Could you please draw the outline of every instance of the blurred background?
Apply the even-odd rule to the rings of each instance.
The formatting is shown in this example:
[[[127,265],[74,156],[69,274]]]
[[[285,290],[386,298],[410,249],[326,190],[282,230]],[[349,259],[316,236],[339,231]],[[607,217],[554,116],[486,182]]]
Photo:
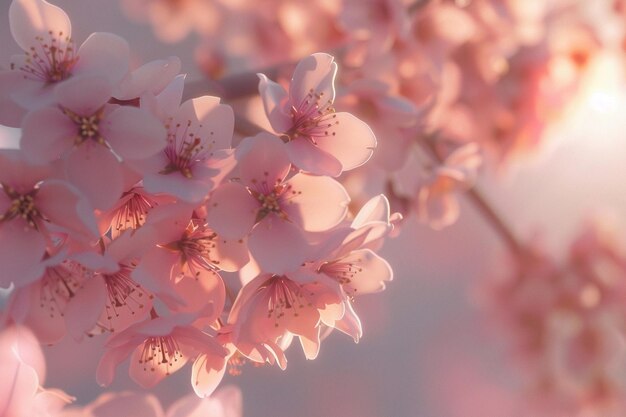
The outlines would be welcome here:
[[[358,345],[338,332],[331,334],[314,362],[306,361],[298,348],[287,351],[289,366],[285,372],[275,367],[244,366],[240,376],[227,376],[225,381],[242,387],[245,417],[405,417],[487,417],[532,416],[519,411],[528,390],[524,363],[512,353],[512,339],[499,329],[488,291],[491,282],[506,275],[509,264],[507,248],[475,207],[462,195],[459,221],[438,231],[408,215],[399,236],[388,241],[380,254],[394,267],[394,279],[383,293],[357,299],[354,306],[363,323],[364,337]],[[589,218],[603,217],[619,240],[626,237],[623,226],[626,210],[626,117],[625,71],[622,50],[608,48],[599,52],[583,76],[576,99],[562,116],[546,130],[541,145],[504,169],[487,157],[475,185],[521,240],[537,242],[555,259],[567,258],[569,245]],[[147,23],[138,23],[128,18],[117,1],[85,0],[55,0],[72,18],[74,38],[80,41],[93,31],[115,32],[129,41],[137,64],[172,55],[180,57],[190,82],[207,76],[196,65],[198,34],[193,34],[176,43],[161,42]],[[95,369],[103,348],[103,338],[88,339],[78,346],[69,337],[58,345],[44,348],[48,359],[47,386],[58,387],[78,398],[78,403],[88,403],[104,391],[95,383]],[[156,387],[154,391],[165,405],[189,392],[189,371],[182,370]],[[9,0],[1,1],[0,62],[5,63],[18,49],[11,39],[8,21]],[[139,390],[120,369],[110,390]],[[4,140],[17,132],[4,129]]]

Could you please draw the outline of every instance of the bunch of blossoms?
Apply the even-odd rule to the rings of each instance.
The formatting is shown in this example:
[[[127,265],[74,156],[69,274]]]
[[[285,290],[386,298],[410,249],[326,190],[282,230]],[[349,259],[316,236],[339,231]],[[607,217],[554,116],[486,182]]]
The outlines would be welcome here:
[[[622,243],[617,241],[613,230],[597,222],[589,222],[572,244],[567,258],[559,263],[537,247],[528,249],[523,257],[518,260],[513,273],[504,279],[491,283],[489,287],[491,314],[508,334],[516,356],[524,370],[529,386],[528,394],[536,408],[533,412],[549,415],[588,416],[607,416],[620,415],[626,400],[626,389],[623,373],[625,365],[624,338],[626,334],[626,257]]]
[[[392,197],[392,205],[404,213],[415,212],[419,220],[438,230],[455,222],[459,214],[458,195],[472,188],[477,171],[485,157],[502,167],[512,160],[537,149],[542,142],[546,127],[564,113],[566,103],[571,101],[598,46],[594,30],[585,21],[583,11],[574,4],[562,9],[549,7],[543,2],[519,2],[515,1],[497,2],[483,0],[470,2],[430,1],[412,13],[408,34],[394,37],[390,48],[367,49],[359,65],[343,72],[351,83],[340,95],[337,107],[349,109],[369,123],[379,138],[379,149],[372,163],[349,174],[347,181],[351,190],[373,193],[384,191]]]
[[[242,417],[241,391],[232,386],[222,388],[208,398],[199,398],[192,393],[178,400],[164,412],[158,400],[153,395],[129,392],[105,393],[88,406],[78,407],[71,404],[76,400],[61,390],[43,388],[46,376],[46,364],[38,340],[28,328],[20,326],[8,326],[0,330],[0,361],[3,371],[0,380],[0,415],[10,417],[103,417],[124,415],[130,417],[197,417],[203,415],[209,415],[213,417]]]
[[[509,0],[502,2],[490,0],[461,1],[441,0],[412,1],[394,0],[333,0],[316,3],[278,0],[267,1],[261,11],[250,1],[231,3],[212,1],[200,6],[198,1],[172,2],[168,0],[122,0],[126,8],[146,7],[152,12],[145,14],[158,32],[167,27],[151,16],[163,10],[175,10],[179,27],[196,30],[202,39],[197,54],[198,64],[214,77],[250,66],[250,61],[269,68],[282,85],[290,77],[277,62],[298,58],[319,49],[336,51],[343,68],[342,79],[345,88],[338,90],[334,105],[338,110],[347,111],[367,122],[378,138],[378,146],[372,162],[341,177],[341,183],[358,199],[357,206],[380,193],[391,195],[392,206],[405,214],[415,213],[420,221],[438,230],[454,223],[460,214],[457,196],[470,189],[485,154],[504,166],[513,159],[537,148],[542,142],[546,127],[560,116],[576,92],[582,77],[598,46],[594,30],[586,22],[580,5],[569,1],[551,5],[541,1]],[[232,98],[248,98],[254,92],[244,75],[223,78],[215,88]],[[208,3],[214,10],[205,19],[239,23],[223,25],[225,29],[206,37],[197,26],[199,17]],[[180,37],[165,37],[169,41],[177,41]]]
[[[235,149],[231,145],[235,120],[232,109],[216,97],[204,96],[181,102],[185,77],[176,58],[151,62],[131,71],[128,64],[129,46],[121,37],[95,32],[77,49],[71,36],[70,20],[63,10],[43,0],[13,0],[10,9],[11,34],[25,52],[11,63],[11,70],[0,73],[2,86],[3,123],[23,129],[18,150],[0,150],[0,287],[13,286],[4,321],[29,326],[41,342],[53,345],[67,334],[79,341],[86,336],[109,336],[95,376],[102,386],[112,383],[117,366],[130,356],[129,377],[146,389],[192,362],[191,385],[199,397],[209,396],[222,380],[229,360],[286,365],[285,351],[297,336],[308,359],[316,358],[322,338],[335,328],[357,340],[362,336],[361,324],[353,307],[357,295],[381,291],[393,275],[389,264],[376,253],[401,216],[391,213],[385,195],[374,196],[355,213],[349,213],[350,196],[335,177],[369,161],[377,142],[370,128],[354,115],[334,111],[336,64],[331,55],[317,53],[298,62],[288,91],[261,74],[259,88],[272,131],[244,138]]]
[[[261,9],[254,1],[194,0],[177,1],[167,0],[120,0],[121,8],[130,19],[141,22],[149,21],[158,39],[172,43],[180,41],[193,31],[199,39],[197,55],[201,67],[209,74],[214,76],[255,66],[266,66],[297,59],[319,50],[334,50],[347,46],[355,50],[349,54],[358,56],[365,45],[374,43],[381,48],[387,48],[391,40],[397,33],[406,31],[412,1],[402,0],[326,0],[319,2],[284,0],[266,0]]]
[[[252,13],[246,2],[238,4],[237,16],[248,15],[254,24],[247,25],[256,35],[242,35],[249,43],[225,33],[224,38],[214,37],[199,49],[220,62],[206,63],[213,74],[221,73],[230,61],[241,63],[242,57],[260,54],[255,60],[269,65],[278,60],[301,55],[314,48],[337,48],[343,68],[342,79],[345,88],[338,90],[334,105],[340,110],[349,112],[366,121],[378,138],[378,147],[371,163],[343,175],[340,180],[361,203],[380,193],[391,195],[392,206],[405,214],[416,213],[419,220],[438,230],[454,223],[459,215],[458,195],[472,188],[477,172],[486,154],[503,167],[512,159],[535,149],[541,144],[546,127],[560,116],[575,93],[582,77],[598,46],[594,30],[586,23],[581,7],[573,3],[559,6],[527,1],[428,1],[408,2],[388,0],[354,1],[325,2],[313,11],[303,2],[271,1],[262,13]],[[227,45],[232,37],[233,45],[216,54],[214,46]],[[285,22],[298,22],[293,31],[285,30]],[[239,56],[236,46],[249,45]],[[245,97],[250,91],[238,90],[237,97]],[[152,5],[163,4],[164,0],[149,0]],[[281,77],[280,66],[273,70]],[[193,8],[193,2],[188,2],[185,7]]]

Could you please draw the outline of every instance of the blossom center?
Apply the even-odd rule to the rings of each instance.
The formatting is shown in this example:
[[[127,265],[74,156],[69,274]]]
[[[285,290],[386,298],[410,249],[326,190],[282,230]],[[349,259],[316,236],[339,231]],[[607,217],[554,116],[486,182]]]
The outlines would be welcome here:
[[[39,221],[43,219],[43,217],[35,205],[35,196],[38,189],[34,189],[30,192],[26,194],[21,194],[8,185],[0,184],[2,189],[11,201],[10,205],[4,214],[0,214],[0,222],[7,221],[17,218],[22,218],[30,226],[36,229]]]
[[[342,285],[347,285],[352,283],[357,274],[363,271],[362,267],[350,262],[334,261],[323,264],[318,270],[318,272],[322,273],[333,279]],[[356,287],[351,289],[356,292]]]
[[[25,73],[25,77],[34,80],[40,80],[47,84],[53,84],[65,80],[71,76],[71,72],[78,59],[75,53],[74,45],[70,37],[63,34],[63,31],[56,34],[49,30],[47,39],[38,35],[35,39],[35,44],[25,53],[26,57],[23,65],[18,67],[14,64],[11,64],[11,69],[18,69]]]
[[[292,128],[286,133],[290,141],[301,136],[309,140],[314,144],[317,144],[317,138],[322,137],[335,136],[336,132],[332,131],[333,127],[339,124],[336,118],[336,111],[331,100],[324,100],[324,92],[316,93],[312,88],[307,95],[298,106],[292,106]]]
[[[147,213],[158,204],[153,199],[146,195],[135,190],[137,189],[133,189],[123,194],[122,198],[128,198],[115,212],[111,224],[115,231],[118,232],[129,229],[136,230],[145,223]]]
[[[57,314],[63,318],[66,306],[70,299],[74,297],[76,291],[80,288],[82,273],[77,265],[67,264],[63,264],[47,268],[45,273],[41,281],[40,302],[40,308],[45,309],[50,318],[54,318]]]
[[[271,213],[274,213],[284,220],[288,220],[287,214],[282,208],[291,186],[285,184],[281,184],[266,192],[258,191],[253,189],[249,189],[250,194],[257,200],[260,206],[257,212],[256,220],[256,224]]]
[[[180,123],[174,125],[168,124],[165,126],[168,130],[167,147],[163,150],[169,161],[164,169],[160,171],[160,174],[169,174],[173,172],[180,172],[184,177],[189,178],[193,177],[192,167],[198,162],[202,161],[207,158],[211,145],[207,146],[208,141],[203,139],[190,130],[192,124],[190,120],[184,125]],[[210,132],[211,137],[215,132]],[[201,124],[198,128],[202,128]]]
[[[149,371],[154,372],[159,366],[167,366],[166,375],[169,375],[169,369],[176,362],[183,359],[183,355],[176,339],[171,336],[162,336],[158,337],[149,337],[144,341],[142,351],[138,362],[143,365],[144,371]]]
[[[134,266],[120,264],[120,270],[111,274],[102,274],[107,292],[107,300],[105,304],[106,319],[110,321],[120,317],[123,314],[135,315],[139,311],[144,309],[148,297],[141,286],[132,280],[130,276]],[[103,330],[112,332],[116,330],[111,324],[109,327],[103,327]]]
[[[105,140],[101,135],[99,125],[103,117],[103,107],[95,113],[89,116],[80,115],[66,108],[62,108],[63,113],[71,119],[77,126],[77,135],[75,139],[75,144],[80,145],[86,141],[91,140],[103,145],[105,144]]]
[[[306,297],[303,289],[300,285],[286,277],[274,275],[260,288],[268,291],[268,309],[267,318],[274,318],[274,326],[279,327],[279,321],[289,314],[295,317],[300,316],[302,309],[311,307],[312,305]]]
[[[196,227],[187,230],[181,239],[163,246],[165,248],[180,253],[181,259],[181,264],[186,267],[193,277],[197,277],[201,274],[201,270],[212,271],[216,271],[219,260],[215,259],[211,259],[211,253],[215,250],[217,234],[211,230]],[[185,270],[180,273],[184,274]]]

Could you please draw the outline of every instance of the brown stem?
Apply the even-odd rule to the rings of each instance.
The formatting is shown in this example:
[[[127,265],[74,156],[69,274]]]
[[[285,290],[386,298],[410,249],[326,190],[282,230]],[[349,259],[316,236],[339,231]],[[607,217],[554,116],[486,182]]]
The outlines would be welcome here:
[[[410,16],[411,15],[415,13],[424,7],[429,3],[429,0],[417,0],[407,7],[407,12]]]
[[[504,242],[512,253],[517,256],[522,255],[524,251],[522,246],[517,239],[511,229],[502,218],[488,202],[475,185],[465,193],[469,200],[482,215],[487,222]],[[436,160],[439,164],[443,164],[444,160],[438,152],[435,146],[434,141],[436,134],[421,138],[417,142],[425,149],[429,156]]]
[[[224,100],[234,100],[247,97],[258,93],[258,87],[259,79],[256,73],[263,73],[271,79],[275,79],[280,68],[290,63],[281,63],[281,64],[253,71],[230,75],[217,80],[204,79],[190,82],[185,85],[184,100],[203,95],[213,95],[221,98]]]
[[[521,255],[523,252],[523,248],[514,235],[510,228],[506,225],[501,216],[497,214],[479,190],[475,186],[466,191],[466,196],[483,215],[486,220],[493,228],[507,245],[512,253],[516,255]]]

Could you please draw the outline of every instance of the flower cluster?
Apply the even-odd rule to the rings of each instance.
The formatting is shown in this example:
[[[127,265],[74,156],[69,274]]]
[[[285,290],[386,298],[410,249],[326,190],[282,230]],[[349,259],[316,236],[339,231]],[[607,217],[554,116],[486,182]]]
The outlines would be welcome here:
[[[217,97],[203,96],[182,102],[184,79],[177,58],[155,61],[131,70],[128,45],[123,39],[108,33],[93,33],[79,48],[74,45],[69,17],[59,8],[43,0],[13,0],[10,9],[11,32],[24,54],[15,58],[9,69],[0,73],[1,101],[12,111],[2,112],[2,124],[21,128],[19,150],[0,150],[0,287],[14,286],[7,308],[8,321],[29,326],[41,342],[52,345],[68,334],[76,339],[107,334],[106,350],[96,371],[99,384],[111,384],[117,366],[131,356],[129,374],[141,387],[151,387],[191,362],[191,384],[198,396],[207,397],[217,388],[230,360],[287,365],[284,352],[297,336],[308,359],[314,359],[328,330],[337,329],[358,341],[363,333],[353,305],[356,296],[381,291],[393,275],[389,264],[376,253],[402,216],[391,213],[385,195],[375,196],[356,212],[346,189],[334,178],[367,162],[376,148],[376,137],[364,121],[334,108],[337,65],[329,54],[316,53],[301,60],[294,71],[288,91],[262,74],[258,86],[272,131],[264,131],[233,144],[234,111]]]
[[[563,262],[556,261],[538,248],[530,250],[507,279],[491,284],[490,292],[492,296],[491,306],[503,329],[510,333],[515,352],[529,378],[533,394],[538,399],[535,403],[557,415],[577,415],[582,410],[592,415],[615,415],[624,405],[623,389],[624,348],[626,285],[626,253],[623,246],[609,228],[597,222],[590,222],[572,244],[568,255]]]
[[[459,213],[455,195],[472,187],[474,175],[485,155],[503,166],[538,149],[543,142],[545,128],[564,114],[601,42],[582,5],[569,1],[550,3],[522,0],[495,1],[491,0],[335,0],[313,3],[303,1],[267,0],[261,9],[248,0],[233,2],[220,1],[120,0],[123,9],[131,19],[150,22],[158,37],[165,42],[178,42],[191,31],[199,36],[196,59],[211,79],[249,68],[265,67],[300,58],[318,50],[336,51],[343,69],[341,78],[346,86],[337,93],[335,108],[351,112],[368,123],[379,140],[372,163],[344,175],[342,183],[363,203],[380,192],[390,194],[392,206],[405,214],[416,213],[419,220],[438,230],[455,222]],[[443,161],[456,152],[468,155],[470,149],[474,155],[465,162],[460,176]],[[284,121],[275,115],[271,126],[284,134]],[[323,167],[328,175],[340,169],[337,163]],[[250,92],[238,87],[235,96],[248,97]],[[278,65],[275,72],[286,78],[290,76]],[[423,147],[434,147],[439,155],[435,157]],[[294,161],[305,171],[306,161]]]

